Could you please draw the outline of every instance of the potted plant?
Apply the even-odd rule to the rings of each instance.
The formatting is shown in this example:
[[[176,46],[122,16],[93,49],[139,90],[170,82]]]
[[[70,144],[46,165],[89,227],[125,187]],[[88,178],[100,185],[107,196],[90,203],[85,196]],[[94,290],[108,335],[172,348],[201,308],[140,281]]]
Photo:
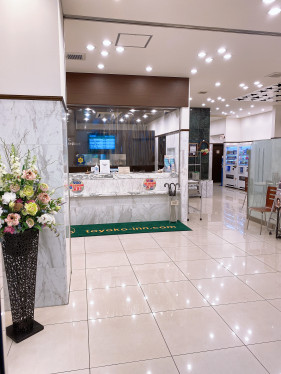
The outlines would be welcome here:
[[[62,198],[51,198],[55,191],[50,191],[49,186],[41,180],[36,164],[36,157],[31,158],[30,150],[22,161],[17,148],[13,145],[9,147],[4,142],[4,148],[7,161],[7,168],[0,156],[0,236],[2,243],[2,249],[10,301],[13,324],[6,329],[7,335],[17,343],[40,331],[45,328],[34,320],[35,289],[36,283],[39,231],[43,228],[48,227],[57,234],[56,223],[54,215],[61,209]]]

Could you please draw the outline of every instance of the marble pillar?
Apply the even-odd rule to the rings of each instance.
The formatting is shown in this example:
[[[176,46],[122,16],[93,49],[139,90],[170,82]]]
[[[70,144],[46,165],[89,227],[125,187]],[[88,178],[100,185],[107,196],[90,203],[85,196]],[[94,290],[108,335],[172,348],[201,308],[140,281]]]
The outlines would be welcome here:
[[[183,222],[187,221],[188,215],[188,167],[189,145],[189,108],[180,108],[180,133],[179,158],[180,156],[179,180],[181,192],[181,215],[180,213],[181,221]]]
[[[59,305],[68,303],[69,279],[70,272],[69,249],[70,244],[69,235],[69,192],[67,187],[68,175],[68,167],[66,125],[66,114],[61,101],[25,100],[0,100],[0,120],[1,138],[8,144],[17,144],[23,138],[20,150],[22,157],[29,148],[37,158],[37,165],[43,181],[47,183],[51,188],[56,188],[54,197],[63,197],[65,203],[60,213],[56,215],[57,226],[59,238],[47,228],[40,232],[38,262],[36,293],[36,307]],[[8,296],[6,291],[5,296],[5,305],[8,306]],[[0,150],[3,157],[3,146]]]

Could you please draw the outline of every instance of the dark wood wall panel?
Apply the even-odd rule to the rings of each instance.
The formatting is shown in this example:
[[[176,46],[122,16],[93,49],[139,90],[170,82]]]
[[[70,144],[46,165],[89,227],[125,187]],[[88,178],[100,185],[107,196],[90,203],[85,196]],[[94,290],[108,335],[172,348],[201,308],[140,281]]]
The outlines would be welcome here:
[[[81,73],[66,73],[67,103],[74,105],[99,105],[122,106],[147,107],[172,107],[177,108],[189,106],[189,78],[159,77],[150,77],[144,76],[122,75],[96,74]]]

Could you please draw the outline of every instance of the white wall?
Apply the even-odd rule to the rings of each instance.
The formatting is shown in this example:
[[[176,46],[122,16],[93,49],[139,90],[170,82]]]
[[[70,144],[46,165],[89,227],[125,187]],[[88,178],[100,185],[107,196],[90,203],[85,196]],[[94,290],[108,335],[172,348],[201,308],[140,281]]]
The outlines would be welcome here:
[[[155,131],[155,136],[156,136],[179,130],[179,125],[180,115],[178,110],[174,110],[176,111],[171,112],[164,116],[151,122],[148,126],[147,128],[152,131]]]
[[[59,0],[2,0],[0,4],[0,48],[1,52],[0,67],[0,94],[21,95],[64,96],[65,91],[64,74],[65,76],[64,59],[64,47],[62,25],[62,20]]]
[[[242,142],[260,140],[266,139],[270,139],[275,136],[281,136],[281,110],[280,113],[280,128],[276,125],[275,127],[275,120],[274,111],[266,112],[242,118],[229,118],[221,119],[211,122],[210,129],[210,135],[211,143],[228,142]],[[225,138],[222,142],[218,137],[223,134]],[[277,112],[276,118],[279,118],[278,112]],[[278,135],[278,128],[280,131],[280,135]]]
[[[273,111],[247,117],[241,118],[240,122],[241,124],[241,141],[252,141],[257,140],[270,139],[274,137],[273,118]]]

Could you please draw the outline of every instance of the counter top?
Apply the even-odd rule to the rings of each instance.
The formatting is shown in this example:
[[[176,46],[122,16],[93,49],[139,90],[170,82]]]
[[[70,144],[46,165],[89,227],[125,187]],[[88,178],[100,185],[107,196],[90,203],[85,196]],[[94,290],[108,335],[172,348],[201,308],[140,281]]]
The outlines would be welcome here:
[[[92,198],[107,197],[141,196],[164,195],[168,195],[168,191],[167,187],[164,187],[165,183],[178,183],[178,175],[169,173],[142,173],[120,174],[101,175],[77,173],[69,174],[70,181],[76,179],[83,183],[84,187],[82,192],[76,192],[70,191],[70,198],[77,198],[94,197]],[[147,184],[146,179],[153,179],[153,189],[147,189]]]
[[[80,173],[71,173],[69,174],[69,178],[76,178],[82,180],[101,180],[99,179],[108,180],[133,179],[144,179],[148,178],[159,179],[167,179],[167,178],[171,179],[178,178],[178,174],[174,173],[160,173],[154,172],[156,173],[139,173],[121,174],[117,173],[107,174],[98,174],[90,173],[92,174]]]

